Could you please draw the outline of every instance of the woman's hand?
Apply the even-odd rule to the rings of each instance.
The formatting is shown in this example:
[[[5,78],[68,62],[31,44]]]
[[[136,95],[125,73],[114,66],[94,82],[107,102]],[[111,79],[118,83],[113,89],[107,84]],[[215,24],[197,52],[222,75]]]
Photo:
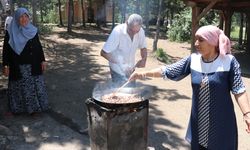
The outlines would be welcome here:
[[[46,62],[45,61],[41,62],[42,73],[43,72],[46,70]]]
[[[3,69],[3,75],[7,77],[8,75],[9,77],[9,67],[8,66],[4,66]]]
[[[131,81],[138,79],[142,79],[141,80],[146,78],[146,74],[142,72],[136,72],[132,73],[132,74],[129,78],[128,80]]]
[[[247,126],[246,130],[248,134],[249,132],[250,134],[250,113],[249,113],[245,115],[244,116],[244,121],[246,122]]]

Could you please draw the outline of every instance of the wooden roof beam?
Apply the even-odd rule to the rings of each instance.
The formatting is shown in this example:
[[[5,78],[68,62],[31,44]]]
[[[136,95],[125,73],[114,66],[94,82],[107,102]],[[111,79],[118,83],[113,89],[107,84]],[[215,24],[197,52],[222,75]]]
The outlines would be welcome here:
[[[222,0],[213,0],[215,1],[211,1],[207,7],[203,9],[203,10],[199,16],[197,17],[197,21],[199,21],[203,16],[207,14],[207,12],[218,2]]]
[[[184,0],[185,5],[192,7],[195,7],[196,5],[196,3],[188,0]]]
[[[230,6],[237,7],[244,7],[242,8],[246,7],[250,7],[250,3],[248,2],[231,2],[229,3],[223,3],[219,6],[224,6],[224,7],[229,5],[230,3]]]

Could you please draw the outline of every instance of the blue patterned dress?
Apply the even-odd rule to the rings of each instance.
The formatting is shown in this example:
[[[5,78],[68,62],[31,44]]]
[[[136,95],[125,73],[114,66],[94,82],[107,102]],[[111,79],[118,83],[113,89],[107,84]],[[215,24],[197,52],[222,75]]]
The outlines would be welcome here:
[[[179,81],[191,73],[192,93],[193,91],[191,114],[188,128],[186,138],[191,144],[192,150],[196,150],[200,149],[200,146],[204,147],[210,150],[236,150],[238,146],[238,137],[236,119],[233,102],[230,94],[230,90],[234,94],[239,94],[244,92],[245,90],[241,77],[240,66],[235,57],[229,54],[224,56],[220,55],[212,62],[203,62],[200,54],[195,53],[171,65],[164,67],[163,72],[164,78]],[[205,101],[206,104],[200,105],[201,101]],[[205,116],[207,119],[203,120],[199,119]]]

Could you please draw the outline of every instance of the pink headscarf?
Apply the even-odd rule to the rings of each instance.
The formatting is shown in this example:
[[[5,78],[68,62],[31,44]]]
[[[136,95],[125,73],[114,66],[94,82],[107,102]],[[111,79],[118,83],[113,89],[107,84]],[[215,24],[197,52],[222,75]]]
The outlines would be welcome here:
[[[220,55],[221,54],[226,55],[227,53],[231,53],[231,44],[229,38],[225,35],[223,31],[217,27],[212,25],[206,25],[208,26],[203,26],[199,28],[195,34],[195,36],[199,36],[206,40],[208,43],[214,46],[219,46]]]

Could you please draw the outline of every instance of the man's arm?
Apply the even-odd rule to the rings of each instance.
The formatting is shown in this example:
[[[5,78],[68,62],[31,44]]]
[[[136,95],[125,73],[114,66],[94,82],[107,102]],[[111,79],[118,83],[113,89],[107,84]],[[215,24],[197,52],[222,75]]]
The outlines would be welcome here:
[[[102,49],[100,53],[100,55],[110,62],[113,63],[118,63],[111,57],[113,56],[109,53],[107,53]]]
[[[141,60],[138,61],[135,67],[141,68],[145,67],[147,58],[147,49],[146,48],[142,48],[141,51]]]

